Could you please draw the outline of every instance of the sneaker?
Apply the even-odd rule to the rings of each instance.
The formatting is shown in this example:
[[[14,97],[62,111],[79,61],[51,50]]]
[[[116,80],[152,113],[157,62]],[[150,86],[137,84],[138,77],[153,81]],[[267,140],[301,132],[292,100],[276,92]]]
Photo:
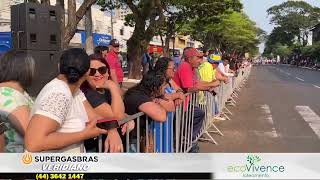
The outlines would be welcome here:
[[[226,118],[219,116],[214,116],[215,121],[216,120],[225,121],[226,119]]]

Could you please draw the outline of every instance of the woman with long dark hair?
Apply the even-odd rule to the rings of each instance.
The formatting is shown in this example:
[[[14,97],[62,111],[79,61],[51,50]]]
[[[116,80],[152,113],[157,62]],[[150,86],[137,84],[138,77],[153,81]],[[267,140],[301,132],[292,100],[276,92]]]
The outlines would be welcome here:
[[[175,111],[174,102],[170,99],[164,98],[164,90],[167,85],[166,77],[161,74],[159,74],[154,71],[150,71],[144,75],[140,83],[136,86],[131,88],[126,92],[124,96],[125,111],[128,115],[132,115],[139,112],[143,112],[151,119],[155,121],[162,122],[167,121],[167,112],[171,112]],[[145,135],[144,130],[145,132],[146,126],[146,118],[144,115],[141,119],[140,124],[141,135]],[[136,144],[141,142],[135,142],[131,141],[130,150],[136,152]],[[136,134],[133,134],[133,138],[136,137]],[[133,130],[133,133],[137,131]],[[135,138],[132,139],[135,140]]]
[[[169,58],[165,57],[161,57],[156,63],[154,69],[158,74],[163,74],[166,78],[168,85],[165,89],[166,97],[167,97],[175,101],[176,105],[180,104],[184,98],[184,95],[183,90],[171,79],[174,77],[175,69],[175,65],[173,60]]]
[[[105,140],[105,151],[116,152],[122,152],[123,150],[121,139],[117,130],[118,125],[117,121],[122,119],[126,117],[124,107],[123,101],[121,95],[121,90],[117,84],[114,81],[110,80],[110,67],[103,58],[99,55],[95,54],[96,55],[90,55],[90,66],[89,75],[86,79],[81,88],[90,104],[94,108],[94,112],[101,116],[109,121],[109,126],[112,126],[108,133],[107,137],[103,136],[103,140]],[[98,143],[97,138],[85,141],[86,149],[96,149],[92,151],[97,151]],[[128,124],[130,125],[131,129],[134,127],[134,122],[130,121]],[[126,128],[125,125],[122,129],[122,133],[125,133]]]
[[[86,79],[90,65],[90,61],[89,57],[83,49],[73,48],[64,51],[60,59],[59,68],[60,73],[57,77],[47,84],[46,84],[37,97],[32,110],[32,115],[25,137],[25,143],[28,151],[36,152],[43,151],[77,153],[84,152],[84,150],[82,142],[87,139],[108,133],[107,131],[96,126],[96,121],[99,117],[94,113],[92,108],[86,99],[85,95],[80,91],[80,86]]]

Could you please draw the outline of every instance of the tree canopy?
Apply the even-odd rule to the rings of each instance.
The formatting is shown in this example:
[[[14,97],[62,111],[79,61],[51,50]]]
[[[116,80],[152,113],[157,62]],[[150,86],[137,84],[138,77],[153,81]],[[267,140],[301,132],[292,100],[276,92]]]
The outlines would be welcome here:
[[[320,10],[318,7],[314,7],[307,3],[303,1],[288,1],[279,5],[273,6],[266,11],[271,18],[270,23],[276,26],[266,38],[265,49],[263,55],[269,57],[271,54],[275,56],[279,55],[283,58],[287,57],[291,57],[295,56],[300,57],[302,56],[312,58],[316,58],[316,52],[318,45],[307,46],[307,42],[310,34],[309,33],[312,28],[320,22]]]

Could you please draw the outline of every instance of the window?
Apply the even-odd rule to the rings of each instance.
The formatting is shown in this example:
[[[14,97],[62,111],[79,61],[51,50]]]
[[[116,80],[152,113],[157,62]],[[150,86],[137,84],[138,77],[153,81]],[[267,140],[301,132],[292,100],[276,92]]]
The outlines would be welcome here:
[[[120,30],[120,35],[124,35],[124,29],[122,27]]]
[[[29,8],[29,18],[31,19],[35,19],[36,17],[36,10],[33,8]]]
[[[56,13],[53,9],[52,11],[49,11],[50,21],[57,21]]]
[[[36,43],[37,42],[37,38],[35,33],[31,33],[30,35],[30,39],[31,43]]]
[[[50,43],[53,44],[57,44],[57,40],[56,35],[50,35]]]

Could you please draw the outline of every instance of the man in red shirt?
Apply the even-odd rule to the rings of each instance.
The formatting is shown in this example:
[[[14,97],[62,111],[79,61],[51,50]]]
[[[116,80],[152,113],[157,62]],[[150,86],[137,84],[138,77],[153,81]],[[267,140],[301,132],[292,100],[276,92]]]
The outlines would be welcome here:
[[[202,81],[198,79],[197,75],[196,70],[200,65],[203,59],[203,54],[198,51],[197,49],[193,48],[187,48],[184,53],[184,60],[181,64],[177,70],[173,79],[177,84],[179,86],[187,93],[188,92],[190,93],[200,91],[208,91],[212,89],[212,88],[220,85],[219,81],[213,80],[215,81],[208,82]]]
[[[106,59],[106,60],[110,67],[110,73],[111,79],[115,82],[117,82],[122,88],[122,84],[124,75],[122,68],[121,63],[118,56],[119,52],[120,52],[119,47],[119,41],[115,39],[114,39],[110,41],[110,45],[109,48],[110,52],[107,54]]]
[[[183,57],[184,55],[184,61],[180,65],[177,70],[173,79],[177,85],[181,87],[186,93],[191,93],[201,91],[211,91],[215,87],[220,85],[219,81],[215,81],[207,82],[199,80],[197,76],[196,70],[200,65],[203,59],[203,54],[198,51],[197,49],[193,48],[187,47],[184,52]],[[192,105],[194,108],[193,119],[193,127],[192,140],[194,141],[200,132],[203,122],[205,114],[204,111],[194,104]],[[199,151],[199,148],[196,141],[190,151],[190,152],[195,153]]]

